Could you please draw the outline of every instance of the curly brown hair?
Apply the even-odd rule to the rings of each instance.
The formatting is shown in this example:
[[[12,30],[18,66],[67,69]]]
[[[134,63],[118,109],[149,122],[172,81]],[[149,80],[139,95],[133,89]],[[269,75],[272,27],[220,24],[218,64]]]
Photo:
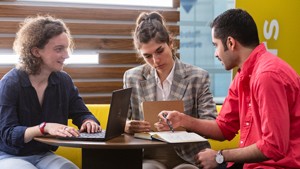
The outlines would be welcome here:
[[[24,71],[29,74],[36,75],[34,74],[39,74],[41,68],[42,60],[41,58],[34,56],[32,52],[31,53],[32,48],[36,47],[40,49],[43,49],[50,39],[61,34],[63,32],[67,34],[70,43],[69,50],[73,50],[74,45],[69,29],[61,19],[57,19],[49,15],[45,16],[41,16],[39,15],[35,17],[29,17],[25,19],[23,23],[20,24],[20,30],[16,33],[16,37],[13,45],[13,49],[18,56],[19,54],[19,61],[16,67]]]

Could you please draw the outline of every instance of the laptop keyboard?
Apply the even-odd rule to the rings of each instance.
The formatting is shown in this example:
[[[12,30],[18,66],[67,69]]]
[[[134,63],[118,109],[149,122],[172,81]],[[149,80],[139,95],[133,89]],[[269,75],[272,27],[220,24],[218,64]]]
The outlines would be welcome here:
[[[80,136],[77,138],[104,138],[105,136],[105,131],[101,131],[103,132],[93,133],[80,133]]]

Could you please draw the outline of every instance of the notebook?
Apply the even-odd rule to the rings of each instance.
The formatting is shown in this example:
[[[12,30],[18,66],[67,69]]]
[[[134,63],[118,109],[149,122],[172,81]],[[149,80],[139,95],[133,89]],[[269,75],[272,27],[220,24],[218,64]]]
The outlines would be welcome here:
[[[173,132],[169,131],[161,131],[159,132],[148,132],[138,133],[134,133],[134,137],[144,139],[153,140],[157,140],[169,143],[184,143],[199,142],[206,141],[208,140],[199,135],[193,132],[181,131],[177,131]]]
[[[57,138],[65,140],[89,141],[105,141],[113,138],[119,136],[124,133],[124,128],[126,123],[128,111],[129,107],[132,88],[127,88],[125,89],[121,89],[113,91],[111,101],[106,130],[102,130],[102,132],[96,133],[83,133],[78,137],[55,137]]]
[[[158,122],[158,115],[161,111],[166,110],[176,110],[180,112],[184,112],[184,102],[181,100],[174,100],[170,101],[145,101],[141,103],[141,105],[143,112],[144,116],[144,120],[149,122],[151,125],[151,129],[152,131],[156,131],[158,130],[154,127],[154,123]],[[180,127],[175,129],[175,130],[180,131],[185,130],[184,128]]]

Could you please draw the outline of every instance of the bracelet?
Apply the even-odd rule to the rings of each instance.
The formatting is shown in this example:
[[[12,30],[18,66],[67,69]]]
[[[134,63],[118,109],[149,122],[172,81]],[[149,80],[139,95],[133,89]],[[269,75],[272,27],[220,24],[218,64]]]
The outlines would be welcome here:
[[[42,122],[39,126],[40,133],[41,132],[44,136],[46,134],[44,128],[45,130],[46,122]]]

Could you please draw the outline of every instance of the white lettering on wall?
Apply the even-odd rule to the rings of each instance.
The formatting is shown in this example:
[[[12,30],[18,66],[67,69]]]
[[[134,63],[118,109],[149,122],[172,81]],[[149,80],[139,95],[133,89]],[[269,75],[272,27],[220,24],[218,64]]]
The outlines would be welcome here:
[[[270,26],[269,23],[267,20],[265,20],[263,28],[263,32],[265,39],[269,40],[273,37],[274,40],[277,40],[279,33],[279,24],[277,20],[275,19],[274,19],[270,22]],[[276,55],[278,54],[278,49],[270,49],[267,47],[267,43],[266,41],[262,43],[266,44],[265,45],[268,51]]]

